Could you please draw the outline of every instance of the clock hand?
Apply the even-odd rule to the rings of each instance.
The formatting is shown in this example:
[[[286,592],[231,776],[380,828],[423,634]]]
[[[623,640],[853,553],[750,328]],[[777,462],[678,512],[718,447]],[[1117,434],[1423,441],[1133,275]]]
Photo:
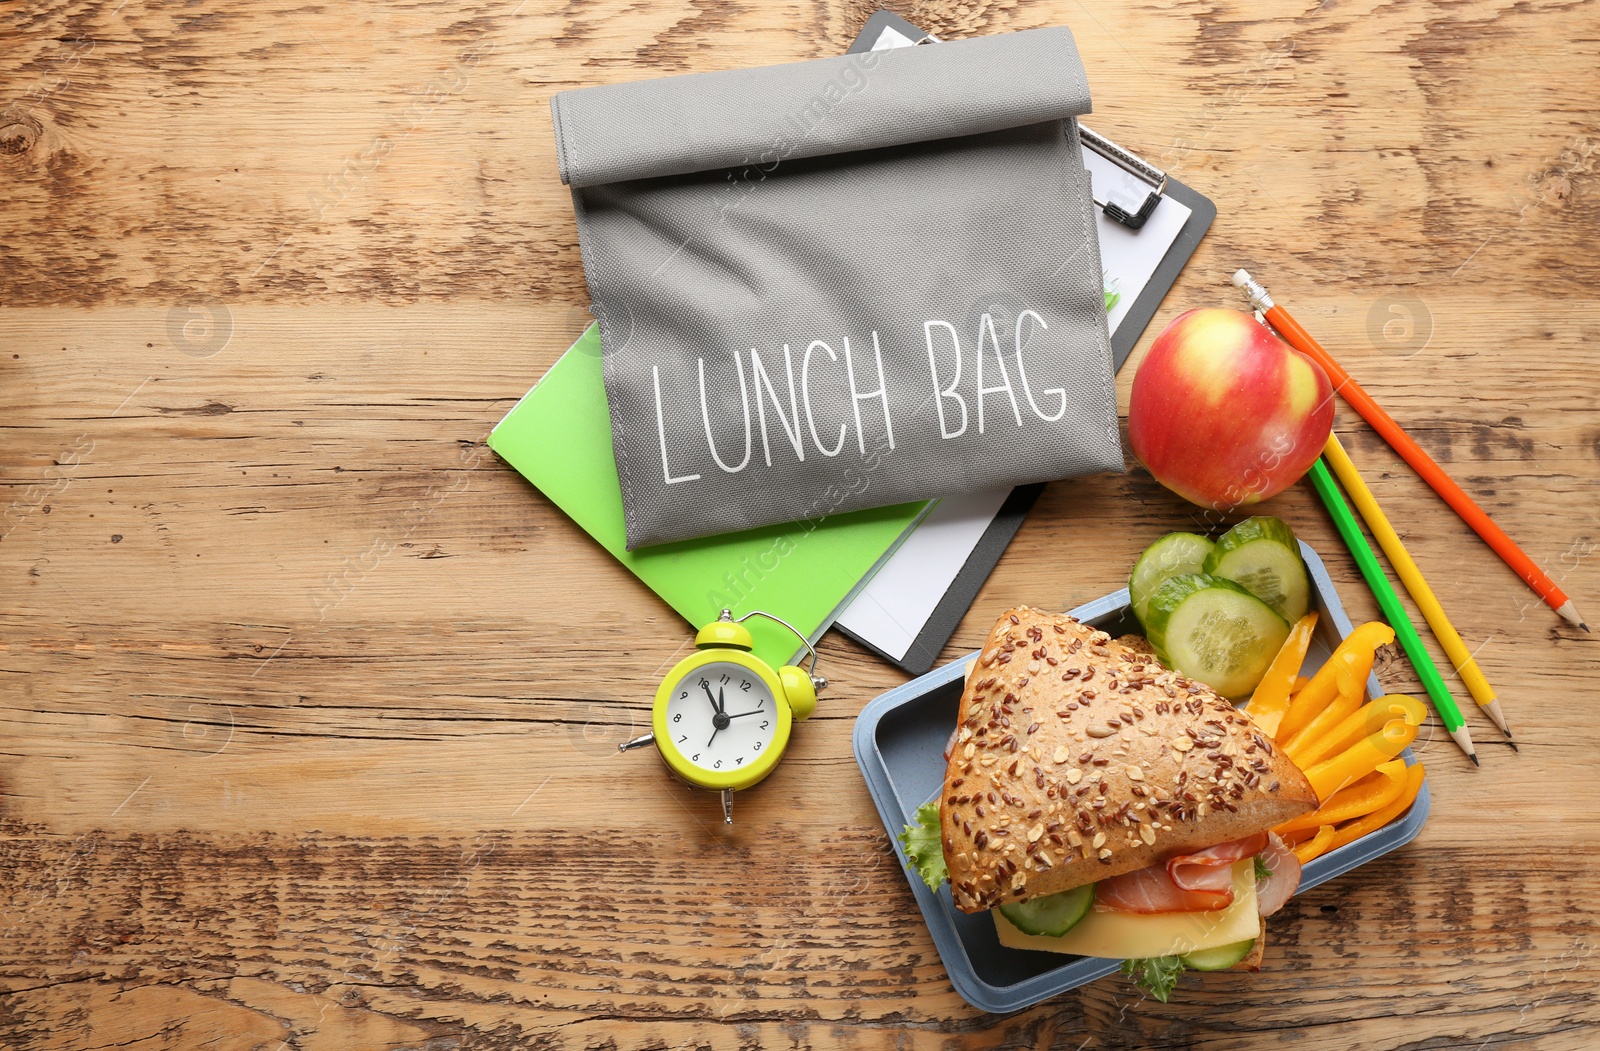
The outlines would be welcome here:
[[[725,711],[725,699],[723,691],[719,686],[717,697],[712,699],[713,706],[716,710],[713,719],[713,733],[706,747],[710,748],[720,730],[727,727],[731,718]],[[709,699],[710,697],[710,690],[708,685],[705,689]]]
[[[721,714],[723,709],[715,697],[712,696],[709,685],[703,687],[709,702],[712,704],[715,713]]]
[[[764,709],[758,709],[742,713],[739,713],[728,716],[729,719],[734,719],[750,715],[764,713]]]

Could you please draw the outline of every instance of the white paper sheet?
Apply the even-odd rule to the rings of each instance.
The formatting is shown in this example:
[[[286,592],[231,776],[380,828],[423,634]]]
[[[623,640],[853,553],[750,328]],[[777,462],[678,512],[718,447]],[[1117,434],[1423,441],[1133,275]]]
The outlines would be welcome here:
[[[943,497],[834,622],[894,658],[902,660],[1011,491],[1005,490],[957,495]]]
[[[1192,214],[1190,207],[1165,195],[1140,231],[1132,230],[1109,218],[1099,208],[1095,209],[1096,225],[1106,288],[1120,296],[1108,315],[1108,327],[1114,333]],[[1098,154],[1086,149],[1082,152],[1094,186],[1095,197],[1121,202],[1127,198],[1136,208],[1150,189]]]

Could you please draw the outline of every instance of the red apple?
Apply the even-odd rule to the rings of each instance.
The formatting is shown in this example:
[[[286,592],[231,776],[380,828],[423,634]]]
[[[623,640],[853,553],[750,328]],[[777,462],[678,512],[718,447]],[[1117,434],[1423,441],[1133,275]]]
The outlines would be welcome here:
[[[1196,505],[1223,511],[1268,499],[1299,479],[1319,456],[1331,430],[1334,408],[1331,386],[1322,368],[1283,342],[1249,314],[1229,309],[1211,308],[1190,310],[1176,318],[1156,339],[1134,378],[1128,426],[1133,452],[1160,483]]]

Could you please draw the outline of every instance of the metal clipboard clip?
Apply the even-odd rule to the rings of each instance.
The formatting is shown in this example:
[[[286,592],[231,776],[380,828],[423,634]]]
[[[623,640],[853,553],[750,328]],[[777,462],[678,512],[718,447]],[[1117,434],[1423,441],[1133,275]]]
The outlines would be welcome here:
[[[1158,205],[1167,187],[1167,174],[1106,138],[1079,124],[1079,133],[1082,144],[1112,163],[1131,177],[1131,183],[1108,194],[1105,199],[1095,195],[1094,202],[1111,219],[1132,230],[1140,230]]]

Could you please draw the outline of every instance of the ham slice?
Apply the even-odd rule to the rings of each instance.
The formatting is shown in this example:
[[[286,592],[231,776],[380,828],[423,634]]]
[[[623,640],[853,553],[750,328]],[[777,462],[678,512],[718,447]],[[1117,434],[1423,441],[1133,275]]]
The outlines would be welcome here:
[[[1268,845],[1261,855],[1262,861],[1271,874],[1263,881],[1258,881],[1257,888],[1258,911],[1263,917],[1272,915],[1281,909],[1298,888],[1301,880],[1302,866],[1296,854],[1274,833],[1270,833]]]
[[[1208,911],[1224,908],[1232,902],[1231,873],[1223,869],[1226,886],[1220,889],[1203,888],[1191,890],[1180,887],[1172,881],[1163,864],[1159,863],[1097,882],[1095,892],[1097,905],[1116,911],[1148,914],[1177,912]]]
[[[1261,852],[1267,845],[1267,833],[1260,834],[1218,845],[1196,853],[1183,855],[1099,882],[1096,886],[1096,903],[1113,910],[1147,914],[1217,910],[1225,908],[1233,902],[1232,863]]]
[[[1268,833],[1263,833],[1218,845],[1196,853],[1169,858],[1164,864],[1169,875],[1174,883],[1185,889],[1210,889],[1216,887],[1219,873],[1224,887],[1231,887],[1231,867],[1234,862],[1256,855],[1268,846]]]

